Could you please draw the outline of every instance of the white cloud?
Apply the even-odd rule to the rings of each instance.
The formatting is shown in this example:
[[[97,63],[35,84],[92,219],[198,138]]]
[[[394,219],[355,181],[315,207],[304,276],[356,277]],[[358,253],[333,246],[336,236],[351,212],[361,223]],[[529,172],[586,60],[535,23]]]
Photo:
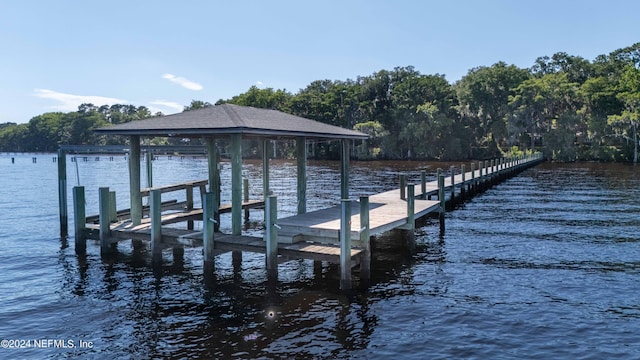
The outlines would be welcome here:
[[[256,81],[255,86],[259,88],[263,88],[263,83],[260,81]]]
[[[152,113],[161,112],[165,114],[175,113],[176,112],[180,112],[184,110],[184,106],[178,103],[170,101],[162,100],[155,100],[150,102],[151,105],[157,105],[148,107]],[[155,106],[161,107],[159,108]]]
[[[34,89],[33,95],[41,98],[54,100],[60,103],[51,107],[56,110],[69,112],[78,110],[79,105],[86,103],[90,103],[97,106],[105,105],[122,104],[128,103],[128,100],[99,96],[75,95],[45,89]]]
[[[185,78],[176,76],[172,74],[165,74],[161,76],[163,77],[162,78],[166,79],[183,87],[187,89],[195,91],[199,91],[203,89],[202,85],[195,82],[189,80]]]

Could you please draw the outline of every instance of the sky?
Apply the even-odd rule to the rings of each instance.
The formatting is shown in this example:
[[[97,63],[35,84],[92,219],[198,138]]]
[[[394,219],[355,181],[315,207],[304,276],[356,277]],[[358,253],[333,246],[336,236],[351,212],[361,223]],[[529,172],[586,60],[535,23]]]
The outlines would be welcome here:
[[[294,94],[316,80],[348,80],[401,66],[411,66],[424,75],[442,74],[452,84],[477,66],[490,66],[500,61],[523,68],[530,68],[538,57],[564,52],[592,61],[595,57],[640,42],[640,1],[634,0],[387,0],[226,0],[142,1],[2,0],[0,4],[0,122],[26,123],[33,117],[48,112],[74,112],[82,102],[96,105],[131,104],[166,114],[179,112],[193,100],[214,102],[246,92],[250,87],[284,89]]]

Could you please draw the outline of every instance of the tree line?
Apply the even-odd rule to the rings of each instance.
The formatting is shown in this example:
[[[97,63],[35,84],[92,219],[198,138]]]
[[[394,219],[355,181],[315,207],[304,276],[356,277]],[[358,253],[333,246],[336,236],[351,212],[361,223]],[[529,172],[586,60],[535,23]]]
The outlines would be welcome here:
[[[601,55],[591,61],[562,52],[537,58],[531,68],[521,68],[502,62],[470,69],[466,75],[451,85],[442,75],[424,75],[411,66],[378,71],[370,75],[344,80],[316,80],[294,94],[282,89],[250,87],[246,92],[225,100],[218,100],[215,105],[223,103],[274,109],[334,125],[357,130],[368,134],[370,138],[358,148],[357,157],[361,159],[427,159],[450,160],[478,159],[521,153],[525,151],[542,151],[547,158],[559,161],[591,160],[608,161],[637,161],[638,147],[638,125],[640,121],[640,43]],[[143,106],[117,105],[97,107],[91,104],[82,104],[75,113],[47,113],[34,117],[26,124],[0,123],[0,151],[55,151],[60,144],[126,144],[127,138],[99,137],[92,132],[94,128],[156,116]],[[315,157],[334,158],[340,153],[335,141],[316,145]],[[152,139],[153,144],[174,144],[187,141],[198,143],[198,139]],[[215,104],[195,99],[183,111],[188,111]]]

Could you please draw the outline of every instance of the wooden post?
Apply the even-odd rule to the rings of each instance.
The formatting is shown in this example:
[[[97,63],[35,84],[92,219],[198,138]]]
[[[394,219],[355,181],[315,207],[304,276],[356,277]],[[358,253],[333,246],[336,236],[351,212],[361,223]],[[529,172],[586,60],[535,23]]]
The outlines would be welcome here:
[[[306,213],[306,193],[307,181],[306,177],[307,167],[307,158],[306,137],[296,137],[296,148],[297,170],[297,210],[298,214],[302,214]]]
[[[399,178],[400,182],[400,198],[403,200],[407,199],[406,198],[406,194],[407,178],[406,174],[400,174]]]
[[[68,234],[68,220],[67,197],[67,186],[66,163],[66,152],[60,148],[58,151],[57,165],[58,167],[58,184],[59,206],[60,237],[65,238]],[[14,159],[12,158],[12,164]]]
[[[215,213],[214,210],[216,206],[215,194],[210,191],[203,195],[203,242],[204,264],[204,268],[208,271],[214,269],[214,233],[216,220],[213,217]]]
[[[426,199],[426,170],[421,170],[421,176],[420,174],[421,184],[421,199]]]
[[[407,225],[410,230],[414,230],[415,228],[415,184],[408,184],[407,187]]]
[[[214,138],[206,138],[207,145],[208,167],[208,176],[209,192],[214,194],[214,199],[216,202],[213,207],[213,212],[210,217],[216,221],[214,224],[214,231],[218,230],[220,222],[219,205],[220,207],[220,178],[218,156],[218,152],[216,147]],[[200,195],[204,197],[204,194]]]
[[[450,203],[452,207],[455,201],[455,166],[452,165],[450,168],[451,178],[451,182],[450,199]]]
[[[140,136],[130,136],[130,145],[129,168],[130,194],[130,199],[131,219],[133,226],[141,224],[142,214],[142,199],[140,189],[141,189],[140,182]]]
[[[361,278],[365,279],[369,279],[370,275],[371,247],[370,249],[370,230],[369,207],[369,196],[360,196],[360,240],[362,244],[363,250],[362,256],[360,264]]]
[[[465,190],[466,184],[466,168],[465,164],[461,164],[461,183],[460,194],[461,200],[464,200],[466,195],[466,188]]]
[[[162,262],[162,240],[161,205],[161,190],[151,190],[149,194],[150,200],[150,214],[149,214],[151,221],[151,245],[152,261],[155,266]]]
[[[109,194],[109,200],[110,198],[109,205],[110,205],[109,218],[110,222],[116,222],[117,220],[117,215],[116,196],[116,192],[114,191],[110,191]]]
[[[341,160],[341,199],[349,199],[349,171],[350,151],[349,147],[350,143],[346,138],[341,140],[342,145]]]
[[[244,177],[243,182],[243,202],[248,203],[249,201],[249,179]],[[246,207],[244,211],[244,215],[245,221],[249,220],[250,214],[249,207]]]
[[[74,222],[74,226],[75,248],[76,252],[83,252],[86,248],[85,234],[86,220],[85,197],[85,191],[83,186],[75,186],[73,189]]]
[[[343,198],[341,201],[341,211],[340,234],[340,252],[341,274],[341,290],[347,290],[351,288],[351,228],[350,224],[351,220],[351,201],[347,198]]]
[[[186,210],[189,211],[193,210],[194,206],[193,186],[187,185],[186,187],[185,185],[186,199]],[[194,224],[193,220],[188,220],[187,223],[187,229],[189,230],[193,230],[194,226]]]
[[[445,212],[445,207],[446,203],[445,198],[445,194],[444,183],[445,175],[439,173],[438,178],[438,195],[440,203],[439,219],[440,227],[440,232],[444,234],[445,224],[444,220]]]
[[[153,187],[152,163],[152,158],[151,149],[147,149],[146,154],[146,159],[145,157],[146,163],[147,187],[149,188]]]
[[[262,176],[263,180],[263,201],[266,203],[267,198],[270,194],[270,188],[269,179],[270,175],[269,162],[269,150],[270,140],[264,139],[262,141],[262,168],[263,172]],[[263,219],[266,222],[268,215],[267,211],[265,206]]]
[[[232,189],[231,193],[232,197],[232,235],[241,235],[242,229],[242,218],[241,214],[242,210],[242,155],[241,134],[231,134],[231,156],[232,176],[231,183]]]
[[[110,196],[108,187],[99,187],[99,235],[101,247],[101,253],[105,254],[110,252],[110,224],[109,217],[110,209],[109,200]]]
[[[277,271],[277,255],[278,251],[277,244],[277,195],[269,195],[266,200],[265,204],[265,208],[267,215],[265,222],[265,234],[264,232],[266,247],[266,267],[269,272]]]
[[[470,166],[471,168],[471,180],[469,185],[469,189],[470,193],[475,193],[475,162],[471,162]]]

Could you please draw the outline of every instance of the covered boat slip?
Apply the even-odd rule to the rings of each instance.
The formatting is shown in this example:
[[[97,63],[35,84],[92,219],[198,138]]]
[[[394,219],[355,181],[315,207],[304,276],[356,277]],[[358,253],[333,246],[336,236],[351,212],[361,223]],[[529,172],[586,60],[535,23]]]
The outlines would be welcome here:
[[[349,193],[349,158],[351,141],[367,139],[366,134],[321,123],[277,111],[225,104],[182,113],[121,124],[95,130],[98,134],[128,136],[130,142],[129,155],[130,209],[116,211],[109,188],[99,188],[99,216],[85,217],[83,187],[73,188],[76,249],[84,249],[86,237],[99,239],[104,253],[109,253],[114,243],[124,239],[148,242],[154,263],[161,263],[163,248],[173,248],[175,253],[185,246],[203,246],[205,268],[210,268],[216,254],[227,251],[247,251],[265,253],[267,271],[277,274],[277,263],[286,259],[311,259],[341,263],[341,288],[351,287],[351,268],[360,263],[362,277],[367,277],[370,264],[370,237],[395,229],[413,230],[416,218],[432,213],[439,214],[442,231],[444,227],[445,198],[453,199],[457,188],[462,196],[466,190],[470,194],[483,185],[537,163],[540,157],[479,162],[477,172],[472,163],[470,173],[463,168],[457,175],[452,168],[450,178],[439,171],[435,181],[427,182],[424,170],[419,185],[410,184],[401,176],[398,189],[352,200]],[[141,137],[184,137],[201,138],[206,142],[208,165],[208,179],[141,189],[140,182]],[[315,140],[333,140],[341,142],[340,191],[339,205],[307,213],[307,142]],[[297,215],[279,219],[277,214],[277,198],[269,193],[269,165],[270,143],[275,140],[295,140],[297,176]],[[263,199],[251,200],[243,194],[242,163],[242,139],[258,140],[261,148],[263,172]],[[231,204],[220,205],[219,139],[225,139],[231,163]],[[241,211],[264,206],[265,229],[262,238],[242,235],[243,218]],[[60,150],[59,161],[61,232],[66,232],[66,186],[65,153]],[[231,234],[215,232],[220,221],[219,213],[231,211]],[[162,201],[161,193],[186,190],[186,202]],[[194,189],[198,189],[203,208],[194,208]],[[202,231],[194,231],[193,221],[202,221]],[[143,207],[141,199],[149,196],[149,207]],[[186,228],[176,228],[176,223],[186,223]],[[435,195],[439,200],[430,200]]]

